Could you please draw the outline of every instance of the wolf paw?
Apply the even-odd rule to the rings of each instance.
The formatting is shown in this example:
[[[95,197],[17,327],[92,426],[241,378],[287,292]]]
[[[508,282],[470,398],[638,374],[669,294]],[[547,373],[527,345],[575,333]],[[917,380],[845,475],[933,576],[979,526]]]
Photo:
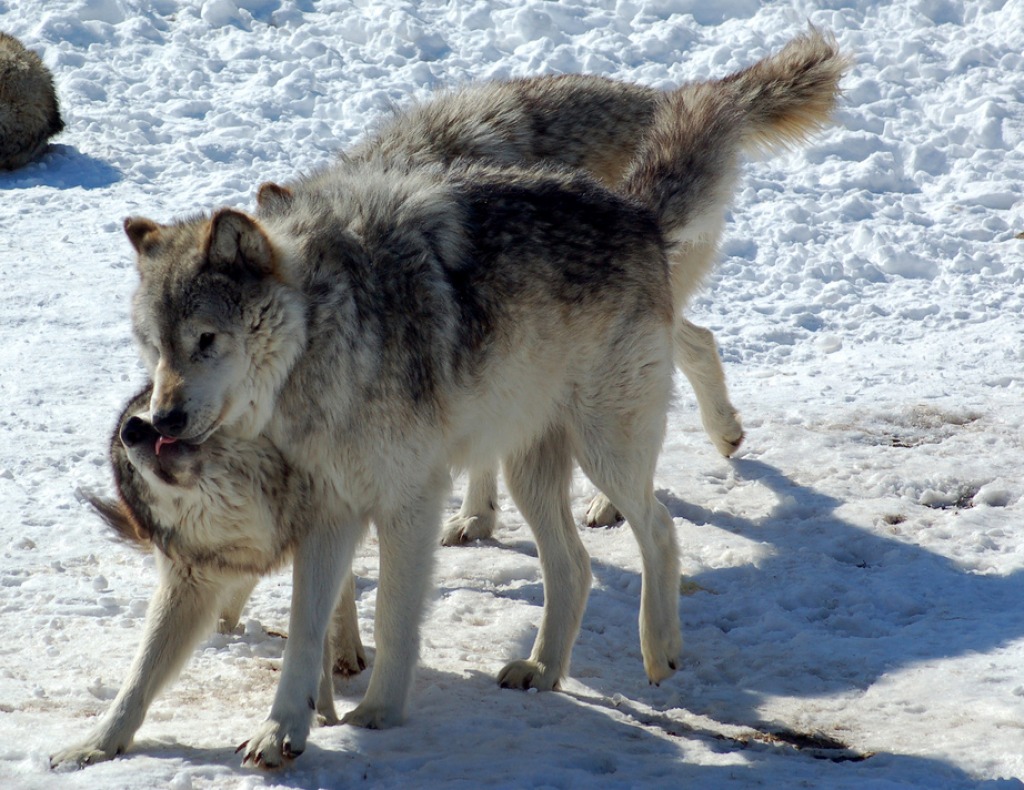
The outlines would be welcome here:
[[[125,749],[124,745],[103,744],[99,739],[90,739],[82,743],[57,752],[51,755],[49,762],[52,770],[63,772],[76,770],[97,763],[109,760],[123,753]]]
[[[612,502],[603,494],[599,493],[592,501],[587,511],[585,522],[588,527],[605,527],[612,526],[622,521],[623,517],[618,511]]]
[[[682,648],[682,640],[677,627],[672,634],[672,628],[667,635],[656,639],[649,639],[641,635],[641,646],[645,671],[651,684],[658,685],[676,672],[680,665],[680,655]]]
[[[368,665],[367,658],[364,651],[360,645],[359,649],[343,655],[337,655],[333,667],[333,672],[341,675],[346,678],[351,678],[365,670]]]
[[[368,665],[368,660],[364,648],[358,635],[353,636],[344,634],[332,640],[332,649],[334,657],[333,672],[347,678],[353,677],[365,670]]]
[[[252,765],[259,768],[270,769],[276,768],[301,755],[305,748],[308,731],[308,722],[303,726],[294,725],[290,726],[268,718],[255,736],[244,742],[236,749],[236,753],[244,750],[242,765]]]
[[[388,706],[368,704],[365,701],[341,718],[341,723],[368,729],[387,729],[400,725],[404,719],[401,711]]]
[[[735,410],[727,414],[718,415],[712,424],[705,424],[705,431],[720,454],[726,458],[730,458],[739,448],[745,438],[743,429]]]
[[[498,675],[498,682],[501,687],[526,690],[532,688],[541,691],[557,690],[559,678],[558,674],[550,670],[539,662],[531,660],[517,660],[511,662],[504,667]]]
[[[496,523],[496,518],[493,510],[484,513],[467,516],[457,515],[445,523],[441,541],[443,546],[455,546],[478,540],[490,538],[493,534]]]
[[[239,623],[237,618],[222,617],[218,620],[217,629],[217,633],[225,635],[234,635],[236,636],[244,634],[244,626]]]
[[[331,711],[327,712],[322,711],[318,708],[316,719],[317,725],[321,727],[332,727],[338,725],[340,721],[335,712]]]

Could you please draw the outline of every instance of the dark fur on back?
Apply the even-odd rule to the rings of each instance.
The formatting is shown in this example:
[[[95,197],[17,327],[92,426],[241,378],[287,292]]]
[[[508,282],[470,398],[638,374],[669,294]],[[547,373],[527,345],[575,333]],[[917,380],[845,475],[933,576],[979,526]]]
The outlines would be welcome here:
[[[645,293],[634,309],[647,313],[667,303],[659,289],[665,285],[667,273],[658,225],[648,208],[610,192],[584,173],[550,168],[499,168],[461,163],[449,169],[395,163],[382,167],[379,160],[351,161],[288,186],[289,200],[261,207],[258,218],[278,222],[292,235],[304,238],[304,290],[312,296],[310,325],[318,328],[309,345],[317,349],[319,336],[336,340],[358,326],[360,335],[346,343],[367,365],[353,373],[367,398],[377,398],[382,380],[403,385],[388,397],[406,398],[429,408],[439,382],[472,381],[487,356],[485,346],[515,343],[506,330],[519,325],[509,313],[517,303],[552,300],[568,305],[605,301],[621,312],[623,294]],[[519,261],[517,266],[501,265],[500,259]],[[337,354],[324,354],[337,363]]]
[[[607,185],[614,185],[637,149],[661,99],[662,91],[593,75],[562,75],[473,84],[432,97],[430,101],[401,111],[366,142],[349,153],[354,160],[380,156],[427,164],[451,165],[459,161],[471,160],[501,165],[556,164],[585,170]]]

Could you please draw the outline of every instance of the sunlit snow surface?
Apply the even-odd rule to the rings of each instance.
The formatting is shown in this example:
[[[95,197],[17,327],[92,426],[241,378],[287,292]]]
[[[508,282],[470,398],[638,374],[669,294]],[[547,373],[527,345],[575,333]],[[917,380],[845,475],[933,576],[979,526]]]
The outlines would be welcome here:
[[[271,0],[0,0],[0,27],[41,53],[54,73],[68,127],[41,161],[0,177],[0,781],[4,788],[517,787],[969,787],[1024,776],[1024,230],[1024,3],[1019,0],[790,1],[688,0],[421,2]],[[220,204],[251,208],[256,185],[318,167],[370,131],[394,106],[468,80],[583,71],[664,87],[745,67],[804,29],[808,21],[832,30],[858,62],[848,77],[836,125],[799,152],[745,165],[715,276],[691,306],[690,317],[715,331],[748,438],[733,462],[718,457],[700,428],[692,394],[682,377],[656,484],[676,520],[685,580],[679,606],[686,648],[680,672],[658,688],[647,685],[638,647],[639,561],[628,527],[584,531],[594,570],[594,588],[563,694],[501,691],[493,679],[506,660],[528,653],[542,605],[541,577],[529,531],[503,492],[497,539],[470,547],[438,550],[435,595],[424,622],[422,657],[406,726],[381,733],[342,727],[314,730],[304,756],[273,775],[241,768],[234,750],[267,715],[278,673],[291,593],[286,570],[262,583],[248,610],[244,636],[211,636],[153,708],[127,756],[75,773],[50,774],[47,755],[83,737],[116,692],[136,648],[155,575],[151,560],[113,543],[75,490],[111,490],[105,444],[119,408],[145,378],[129,333],[128,300],[137,278],[120,221],[131,213],[163,220]],[[378,552],[372,538],[356,557],[362,637],[372,647]],[[367,686],[365,675],[336,685],[339,711],[351,709]],[[593,489],[580,477],[573,508],[581,517]],[[456,511],[465,482],[459,481],[448,508]]]

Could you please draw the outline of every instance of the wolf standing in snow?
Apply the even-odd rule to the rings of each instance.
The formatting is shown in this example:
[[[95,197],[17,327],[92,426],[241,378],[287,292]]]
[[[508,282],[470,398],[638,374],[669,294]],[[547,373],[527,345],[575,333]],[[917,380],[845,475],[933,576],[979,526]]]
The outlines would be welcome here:
[[[382,558],[375,628],[377,657],[365,699],[343,721],[382,728],[402,720],[418,649],[418,624],[451,469],[486,468],[500,457],[514,499],[536,535],[545,581],[545,612],[531,657],[510,663],[500,674],[502,685],[550,690],[564,676],[590,588],[589,562],[569,510],[568,489],[573,459],[624,513],[640,544],[643,568],[639,638],[648,678],[657,683],[674,672],[681,643],[677,610],[678,564],[672,519],[653,495],[652,480],[671,390],[676,315],[703,270],[667,265],[670,246],[700,245],[720,228],[743,147],[795,142],[827,119],[846,60],[821,36],[811,35],[733,78],[681,88],[656,109],[656,131],[647,137],[617,196],[580,173],[454,164],[448,168],[389,157],[384,151],[341,164],[286,187],[264,187],[260,219],[230,209],[168,225],[132,218],[125,228],[139,255],[140,282],[133,308],[134,327],[155,384],[150,407],[158,445],[199,445],[227,436],[250,441],[264,435],[308,481],[308,515],[295,540],[292,614],[280,685],[268,720],[245,745],[245,760],[270,767],[302,752],[315,706],[327,621],[357,541],[372,518],[378,529]],[[81,745],[55,757],[55,762],[101,759],[124,747],[116,715]]]
[[[838,82],[850,62],[838,52],[833,40],[813,29],[808,35],[796,38],[778,54],[722,80],[693,83],[667,92],[590,75],[567,75],[478,84],[440,96],[401,114],[350,155],[354,160],[383,155],[424,164],[477,160],[499,164],[558,164],[585,170],[613,190],[629,192],[626,176],[635,172],[639,158],[649,158],[653,142],[671,134],[679,113],[687,113],[700,90],[746,92],[753,101],[755,92],[791,90],[788,107],[775,106],[776,117],[762,119],[762,126],[742,144],[748,150],[765,151],[799,141],[802,128],[829,114],[838,93]],[[730,401],[713,333],[679,316],[675,332],[675,361],[692,385],[706,433],[722,456],[730,457],[744,439],[737,412]],[[441,540],[446,546],[491,536],[496,522],[497,479],[494,465],[470,470],[468,488],[459,513],[446,523]],[[724,226],[723,212],[695,238],[669,247],[674,305],[682,310],[711,269]],[[598,494],[585,516],[589,525],[608,525],[622,517],[605,495]],[[689,151],[688,156],[702,156],[701,151]]]
[[[64,124],[60,114],[52,76],[37,54],[27,49],[13,36],[0,32],[0,169],[11,170],[25,165],[42,151],[50,138],[63,130]]]

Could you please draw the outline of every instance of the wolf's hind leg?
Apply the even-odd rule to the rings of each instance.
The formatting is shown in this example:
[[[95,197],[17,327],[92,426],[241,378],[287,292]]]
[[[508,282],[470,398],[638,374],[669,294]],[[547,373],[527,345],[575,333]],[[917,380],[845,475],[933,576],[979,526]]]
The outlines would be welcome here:
[[[723,369],[713,334],[707,329],[696,325],[681,317],[674,333],[674,361],[683,372],[694,390],[705,431],[718,451],[725,457],[731,457],[743,441],[744,435],[737,411],[730,401]],[[604,493],[599,493],[589,505],[585,519],[586,526],[597,527],[611,526],[624,519],[621,510]]]
[[[739,447],[744,437],[743,430],[736,410],[729,399],[724,372],[713,335],[710,330],[696,325],[682,317],[674,331],[674,354],[676,363],[686,376],[694,390],[705,431],[719,452],[725,457],[730,457]]]
[[[500,672],[498,680],[503,687],[545,690],[553,690],[568,671],[572,647],[579,631],[591,583],[591,574],[589,557],[579,536],[570,507],[569,493],[572,469],[572,456],[563,428],[553,428],[530,449],[513,455],[505,461],[506,482],[513,498],[534,534],[542,569],[544,586],[544,607],[540,627],[529,659],[513,661]]]
[[[347,581],[343,583],[341,593],[332,618],[330,641],[333,671],[349,678],[359,673],[367,667],[367,658],[360,637],[356,607],[355,575],[350,572]]]
[[[259,578],[246,576],[230,583],[225,590],[219,618],[217,625],[217,631],[222,634],[231,634],[236,632],[245,606]]]
[[[493,535],[496,524],[497,470],[493,467],[470,469],[467,491],[459,513],[444,524],[441,545],[452,546],[489,538]]]

